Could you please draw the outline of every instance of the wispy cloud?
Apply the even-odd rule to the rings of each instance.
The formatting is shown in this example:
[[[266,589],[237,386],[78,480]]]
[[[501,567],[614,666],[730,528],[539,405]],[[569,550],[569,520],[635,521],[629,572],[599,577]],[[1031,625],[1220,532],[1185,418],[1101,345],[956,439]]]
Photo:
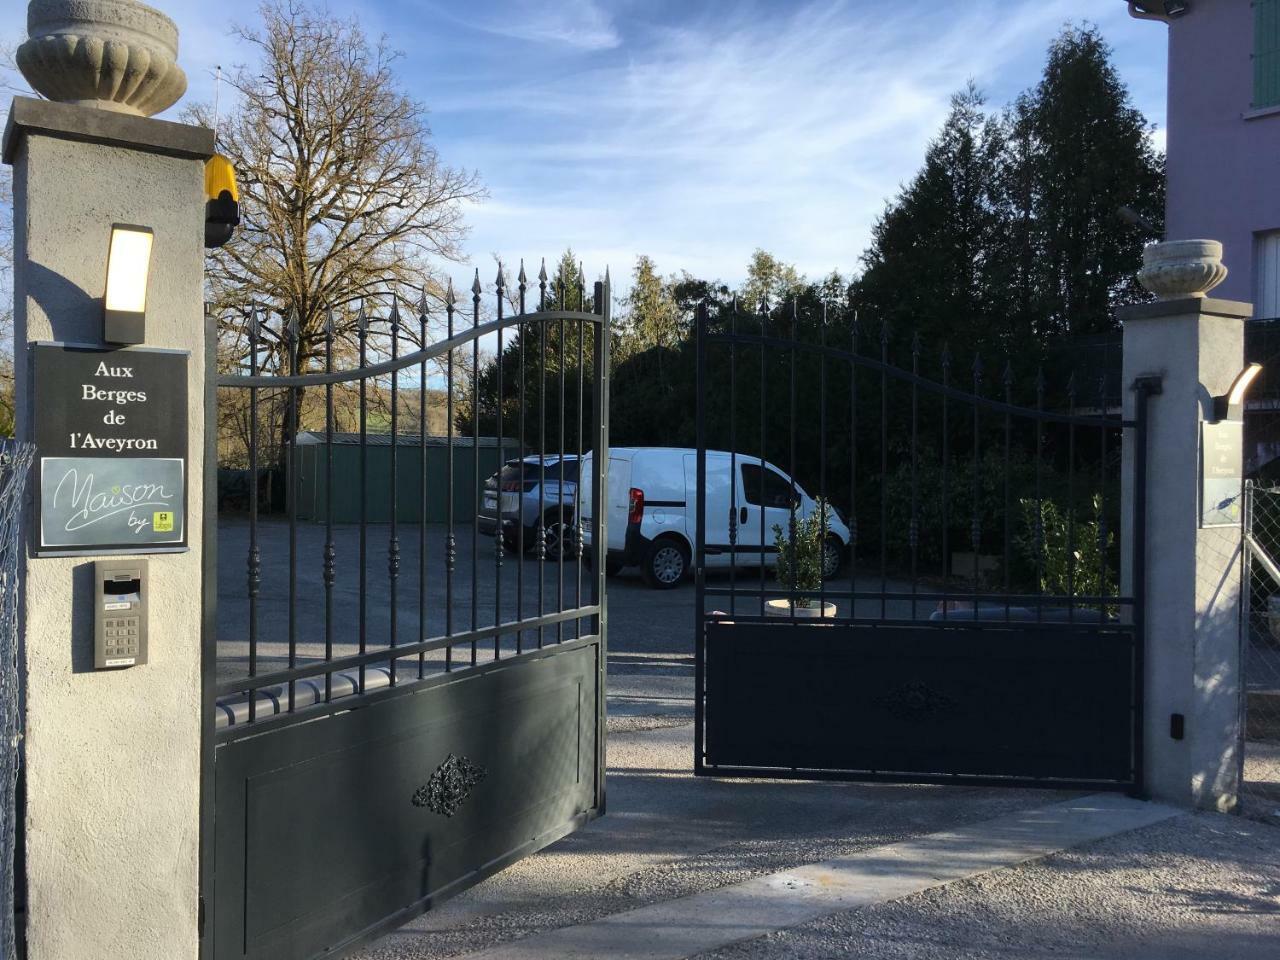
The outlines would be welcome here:
[[[497,36],[590,51],[608,50],[617,47],[622,41],[611,15],[595,0],[558,0],[553,5],[541,0],[506,0],[498,3],[478,3],[462,11],[453,3],[447,11],[436,4],[431,5],[457,24]]]
[[[1034,83],[1047,44],[1064,20],[1082,13],[1104,14],[1111,24],[1125,25],[1121,4],[1050,2],[978,2],[952,6],[944,22],[935,4],[819,2],[769,9],[722,6],[702,17],[671,23],[628,22],[624,56],[608,62],[571,63],[536,80],[464,95],[444,108],[483,115],[492,103],[525,105],[517,130],[504,125],[502,138],[466,136],[458,146],[485,174],[497,203],[480,208],[473,219],[477,244],[510,251],[517,242],[555,246],[572,237],[586,254],[626,251],[652,253],[666,270],[685,266],[737,280],[753,247],[764,246],[811,274],[853,270],[883,203],[913,174],[947,110],[949,96],[972,77],[999,96]],[[584,207],[607,207],[607,218],[586,215]]]

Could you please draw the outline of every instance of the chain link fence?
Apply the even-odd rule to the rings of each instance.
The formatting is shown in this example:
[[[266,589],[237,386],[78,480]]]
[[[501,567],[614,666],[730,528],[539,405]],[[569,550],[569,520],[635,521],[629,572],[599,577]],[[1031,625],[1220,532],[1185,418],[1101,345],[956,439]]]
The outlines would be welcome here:
[[[1260,487],[1250,484],[1246,486],[1244,528],[1245,536],[1243,669],[1246,688],[1245,717],[1244,781],[1242,794],[1243,812],[1248,816],[1280,824],[1280,487]]]
[[[0,856],[0,957],[16,957],[16,943],[14,887],[14,862],[16,842],[16,789],[19,765],[21,728],[18,663],[18,612],[17,575],[20,544],[19,528],[23,491],[34,448],[8,439],[0,439],[0,728]]]

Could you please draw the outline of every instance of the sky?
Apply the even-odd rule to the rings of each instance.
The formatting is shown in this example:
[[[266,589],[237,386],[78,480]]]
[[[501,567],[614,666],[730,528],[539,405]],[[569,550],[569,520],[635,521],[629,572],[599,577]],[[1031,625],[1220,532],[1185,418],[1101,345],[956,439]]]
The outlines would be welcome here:
[[[754,248],[764,248],[811,277],[855,273],[876,216],[915,171],[947,111],[949,96],[972,78],[998,108],[1038,80],[1048,44],[1065,22],[1093,21],[1114,48],[1116,65],[1162,147],[1165,112],[1166,27],[1129,18],[1121,0],[792,0],[328,0],[334,16],[356,16],[370,36],[385,35],[404,56],[397,66],[405,91],[425,105],[442,161],[480,173],[489,197],[467,210],[469,263],[447,269],[459,281],[476,265],[489,281],[495,254],[508,263],[554,258],[571,245],[593,279],[610,267],[617,287],[626,283],[638,254],[650,255],[664,274],[680,270],[737,285]],[[212,101],[216,66],[235,67],[250,55],[229,36],[229,23],[255,23],[257,0],[154,0],[182,30],[180,60],[191,81],[187,101]],[[0,37],[17,43],[25,36],[24,3],[10,2],[0,17]]]

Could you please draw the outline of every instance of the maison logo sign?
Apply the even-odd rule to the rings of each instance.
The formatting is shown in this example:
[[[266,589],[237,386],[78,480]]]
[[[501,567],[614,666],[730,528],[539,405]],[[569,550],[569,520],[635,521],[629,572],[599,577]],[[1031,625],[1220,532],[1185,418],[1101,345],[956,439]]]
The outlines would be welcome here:
[[[39,463],[37,553],[57,554],[111,551],[159,552],[186,548],[187,450],[187,353],[140,349],[110,350],[42,343],[34,348],[35,430]]]

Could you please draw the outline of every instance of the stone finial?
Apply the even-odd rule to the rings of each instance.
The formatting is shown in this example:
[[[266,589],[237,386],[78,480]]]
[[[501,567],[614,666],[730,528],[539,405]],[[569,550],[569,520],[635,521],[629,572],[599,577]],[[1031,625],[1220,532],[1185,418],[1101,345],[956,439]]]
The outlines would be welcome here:
[[[1222,243],[1204,238],[1153,243],[1143,250],[1143,266],[1138,275],[1139,282],[1160,300],[1170,300],[1191,297],[1204,297],[1227,277],[1227,269],[1222,262]]]
[[[16,51],[17,66],[34,89],[48,99],[139,116],[152,116],[174,105],[187,91],[187,77],[177,63],[178,31],[176,24],[164,14],[135,0],[31,0],[28,9],[28,38]]]

